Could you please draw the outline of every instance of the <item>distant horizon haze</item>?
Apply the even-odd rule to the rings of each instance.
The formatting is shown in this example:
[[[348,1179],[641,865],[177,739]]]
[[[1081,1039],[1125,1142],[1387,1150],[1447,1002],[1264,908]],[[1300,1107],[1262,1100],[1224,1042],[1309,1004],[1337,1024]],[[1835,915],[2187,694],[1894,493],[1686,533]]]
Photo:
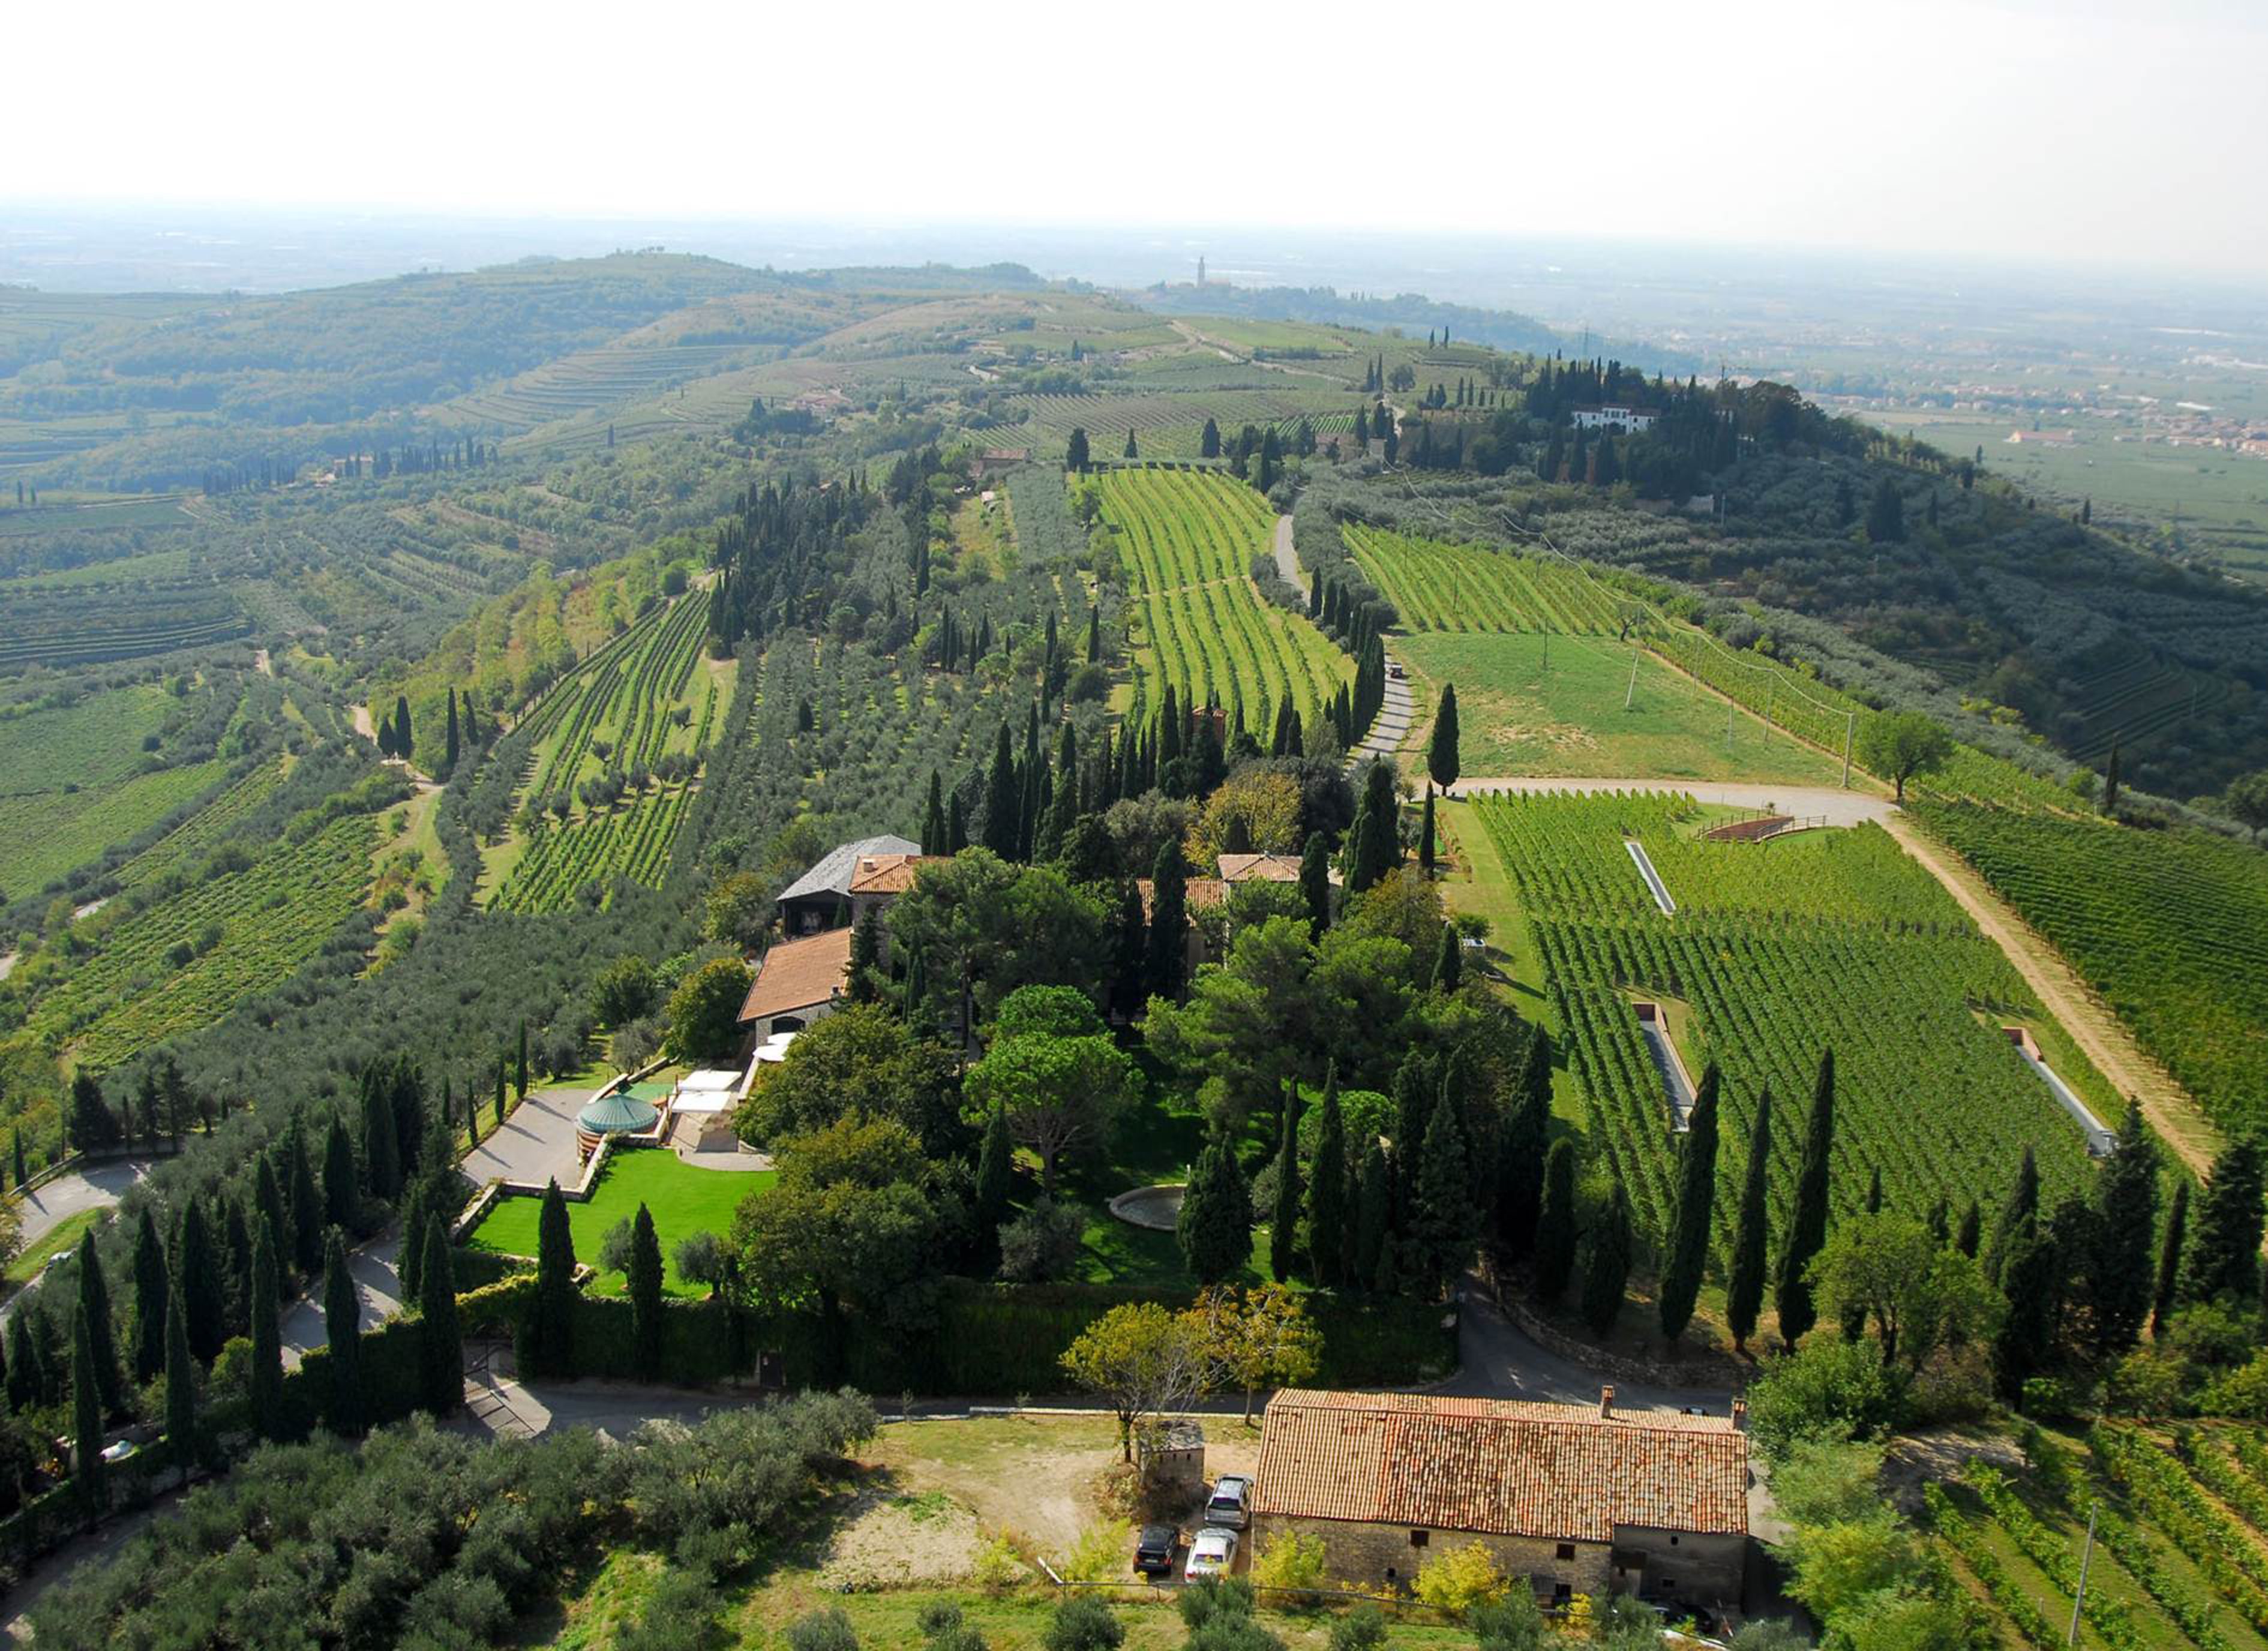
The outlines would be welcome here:
[[[978,17],[890,7],[853,37],[828,16],[783,9],[746,17],[675,0],[642,8],[631,36],[613,8],[491,4],[427,32],[254,0],[217,36],[200,15],[135,3],[97,85],[77,74],[23,74],[11,87],[12,129],[48,136],[0,193],[31,208],[254,210],[621,222],[826,222],[1174,233],[1432,235],[1769,249],[2259,281],[2268,254],[2257,163],[2268,65],[2268,14],[2230,0],[2169,0],[2143,11],[2097,0],[1920,0],[1895,12],[1757,0],[1703,14],[1659,0],[1627,0],[1610,13],[1449,4],[1376,41],[1333,18],[1166,4],[1131,21],[1010,0]],[[18,65],[85,61],[84,22],[51,8],[14,20]]]

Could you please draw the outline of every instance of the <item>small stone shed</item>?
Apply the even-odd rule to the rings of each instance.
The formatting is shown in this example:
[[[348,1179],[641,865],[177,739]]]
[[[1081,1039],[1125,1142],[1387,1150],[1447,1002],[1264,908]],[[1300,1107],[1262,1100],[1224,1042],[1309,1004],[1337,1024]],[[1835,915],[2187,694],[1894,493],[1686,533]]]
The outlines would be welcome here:
[[[1596,1407],[1486,1399],[1281,1389],[1267,1405],[1254,1510],[1254,1536],[1262,1546],[1288,1531],[1322,1538],[1329,1573],[1353,1585],[1404,1587],[1432,1554],[1478,1540],[1508,1575],[1526,1578],[1541,1602],[1616,1590],[1675,1607],[1736,1606],[1742,1596],[1748,1535],[1749,1443],[1740,1419],[1616,1409],[1609,1388]]]

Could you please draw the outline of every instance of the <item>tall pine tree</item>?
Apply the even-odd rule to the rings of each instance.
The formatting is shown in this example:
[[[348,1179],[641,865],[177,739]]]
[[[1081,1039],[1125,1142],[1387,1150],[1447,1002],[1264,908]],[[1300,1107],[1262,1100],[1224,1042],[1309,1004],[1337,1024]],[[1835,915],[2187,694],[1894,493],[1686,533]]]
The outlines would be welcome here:
[[[1538,1300],[1549,1305],[1562,1298],[1574,1270],[1580,1239],[1576,1179],[1576,1157],[1572,1142],[1564,1139],[1552,1144],[1543,1165],[1540,1212],[1535,1227],[1533,1248],[1535,1286]]]
[[[1271,1219],[1270,1257],[1272,1275],[1280,1282],[1289,1282],[1298,1269],[1297,1238],[1301,1189],[1297,1139],[1300,1103],[1296,1085],[1287,1083],[1282,1102],[1278,1150],[1277,1159],[1278,1182]]]
[[[1628,1203],[1619,1183],[1614,1187],[1609,1206],[1591,1236],[1581,1295],[1582,1316],[1594,1335],[1603,1338],[1610,1332],[1623,1306],[1632,1257],[1632,1244]]]
[[[2256,1294],[2263,1223],[2263,1171],[2260,1148],[2251,1139],[2241,1139],[2227,1147],[2213,1166],[2199,1198],[2183,1271],[2180,1295],[2184,1303],[2226,1300],[2242,1306],[2251,1306]]]
[[[1318,1124],[1317,1139],[1307,1194],[1310,1257],[1318,1282],[1329,1286],[1340,1282],[1344,1273],[1343,1229],[1347,1220],[1348,1168],[1344,1124],[1335,1063],[1327,1072]]]
[[[342,1234],[335,1227],[328,1235],[323,1264],[325,1322],[331,1376],[326,1424],[334,1432],[347,1438],[358,1435],[366,1425],[361,1365],[360,1304]]]

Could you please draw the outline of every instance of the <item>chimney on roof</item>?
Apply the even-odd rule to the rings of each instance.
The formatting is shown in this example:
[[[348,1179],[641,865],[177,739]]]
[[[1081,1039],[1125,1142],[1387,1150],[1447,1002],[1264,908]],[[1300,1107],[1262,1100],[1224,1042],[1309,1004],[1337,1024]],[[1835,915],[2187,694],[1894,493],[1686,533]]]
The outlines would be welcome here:
[[[1612,1418],[1616,1391],[1613,1384],[1603,1385],[1601,1390],[1599,1408],[1599,1414],[1602,1419]]]
[[[1731,1416],[1733,1427],[1735,1432],[1746,1432],[1748,1408],[1744,1399],[1735,1398],[1731,1405]]]

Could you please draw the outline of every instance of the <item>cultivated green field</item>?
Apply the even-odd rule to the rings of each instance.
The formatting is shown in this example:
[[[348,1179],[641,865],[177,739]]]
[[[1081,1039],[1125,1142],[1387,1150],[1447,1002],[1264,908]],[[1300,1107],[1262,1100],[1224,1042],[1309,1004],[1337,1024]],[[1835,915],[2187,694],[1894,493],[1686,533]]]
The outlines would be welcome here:
[[[1117,531],[1138,617],[1132,716],[1152,714],[1170,685],[1183,705],[1242,704],[1248,727],[1269,727],[1276,707],[1288,697],[1311,726],[1321,707],[1352,674],[1352,662],[1304,615],[1262,602],[1249,576],[1250,559],[1270,549],[1275,517],[1266,503],[1248,484],[1221,475],[1153,470],[1105,472],[1101,483],[1105,517]]]
[[[1614,1167],[1643,1225],[1661,1232],[1670,1210],[1675,1154],[1669,1107],[1631,1001],[1639,997],[1683,1006],[1695,1056],[1723,1065],[1727,1122],[1719,1163],[1719,1227],[1730,1227],[1756,1108],[1768,1088],[1774,1108],[1771,1181],[1776,1204],[1791,1194],[1815,1067],[1823,1048],[1837,1057],[1834,1195],[1847,1206],[1878,1169],[1893,1205],[1923,1214],[1940,1198],[1994,1208],[2024,1145],[2036,1148],[2045,1187],[2075,1190],[2089,1175],[2081,1133],[1999,1029],[2002,1023],[2034,1026],[2051,1065],[2101,1111],[2110,1109],[2106,1087],[2059,1036],[2001,952],[1983,937],[1938,883],[1878,828],[1811,832],[1764,844],[1703,843],[1680,832],[1691,807],[1677,796],[1633,795],[1483,798],[1474,809],[1513,878],[1559,1023],[1568,1064],[1587,1097],[1593,1144]],[[1679,910],[1660,912],[1624,847],[1627,834],[1645,845]]]
[[[1406,749],[1418,757],[1441,683],[1454,683],[1458,696],[1462,771],[1472,777],[1650,778],[1668,780],[1737,780],[1834,786],[1841,778],[1839,763],[1710,692],[1647,652],[1608,640],[1523,634],[1430,633],[1397,638],[1393,652],[1414,673],[1422,699]]]
[[[1995,808],[1925,805],[1917,812],[1924,824],[1971,862],[1992,887],[2055,945],[2222,1128],[2235,1134],[2257,1126],[2268,1111],[2268,854],[2232,842]]]

